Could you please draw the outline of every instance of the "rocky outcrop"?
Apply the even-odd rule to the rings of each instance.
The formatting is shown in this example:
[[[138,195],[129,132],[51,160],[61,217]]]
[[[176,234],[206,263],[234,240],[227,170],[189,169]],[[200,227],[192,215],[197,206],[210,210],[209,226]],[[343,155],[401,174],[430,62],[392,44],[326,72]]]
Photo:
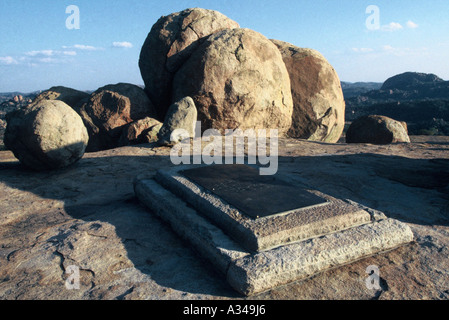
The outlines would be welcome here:
[[[372,115],[359,118],[350,125],[346,134],[346,143],[363,143],[382,144],[386,144],[402,142],[409,143],[410,139],[407,132],[407,126],[400,122],[384,116]]]
[[[313,141],[321,141],[333,143],[338,141],[343,131],[345,122],[345,103],[339,77],[334,69],[324,57],[316,50],[297,47],[289,43],[277,40],[271,40],[280,50],[290,76],[293,102],[293,112],[292,125],[288,132],[289,137],[305,139]]]
[[[119,146],[126,146],[139,144],[144,143],[148,143],[157,142],[157,135],[161,128],[163,124],[157,120],[150,117],[143,118],[145,119],[138,120],[128,125],[123,129],[122,134],[119,140]]]
[[[153,177],[157,170],[173,167],[170,158],[171,149],[144,145],[85,154],[79,162],[68,170],[38,173],[22,170],[10,152],[0,151],[0,290],[3,300],[186,300],[218,300],[241,299],[213,268],[165,223],[154,214],[146,210],[134,198],[133,181],[137,175]],[[260,300],[372,300],[428,300],[449,298],[449,228],[448,217],[449,137],[418,137],[421,139],[409,144],[395,144],[386,146],[318,143],[295,139],[279,139],[279,157],[281,174],[340,199],[348,199],[382,212],[409,225],[415,235],[415,242],[391,251],[373,256],[261,294],[253,298]],[[378,266],[380,271],[380,290],[367,289],[366,282],[369,276],[366,270],[371,265]],[[69,266],[79,267],[79,290],[67,290],[65,283],[75,273],[70,271]]]
[[[195,132],[197,117],[197,110],[194,102],[191,97],[186,97],[170,106],[165,119],[163,125],[158,134],[158,143],[163,146],[172,146],[185,139],[195,137]],[[174,130],[181,130],[178,135]]]
[[[389,78],[384,83],[381,88],[381,90],[395,90],[393,89],[402,90],[406,90],[412,87],[417,86],[437,84],[443,82],[444,80],[434,74],[430,74],[414,72],[404,72],[406,73],[399,74]]]
[[[85,102],[89,98],[90,94],[89,93],[62,86],[55,86],[41,93],[34,99],[32,103],[35,104],[45,100],[57,100],[62,101],[74,109],[75,111],[79,111],[81,104]]]
[[[226,30],[216,33],[207,38],[185,63],[177,73],[173,83],[173,100],[176,101],[186,96],[192,97],[198,110],[198,117],[201,121],[203,130],[212,128],[222,131],[226,129],[278,129],[280,135],[285,134],[290,127],[293,108],[289,75],[279,51],[273,43],[259,33],[250,29],[239,29]]]
[[[162,17],[155,23],[147,37],[141,51],[139,63],[141,74],[146,87],[145,89],[153,103],[157,106],[159,114],[159,118],[164,119],[166,113],[171,103],[171,86],[173,77],[176,72],[199,45],[199,40],[223,29],[238,28],[238,24],[217,11],[195,8],[175,13]]]
[[[90,140],[86,151],[91,152],[113,148],[117,147],[123,128],[134,121],[148,117],[155,117],[156,112],[151,102],[143,90],[139,87],[135,85],[124,83],[120,83],[115,85],[110,85],[100,88],[91,95],[89,99],[80,109],[80,113],[88,130]]]
[[[88,136],[87,131],[79,115],[69,106],[62,101],[52,100],[43,100],[26,108],[15,111],[7,115],[7,126],[5,134],[5,144],[9,150],[13,151],[14,155],[18,158],[23,165],[35,170],[46,170],[59,168],[68,166],[79,160],[84,154],[88,141]]]

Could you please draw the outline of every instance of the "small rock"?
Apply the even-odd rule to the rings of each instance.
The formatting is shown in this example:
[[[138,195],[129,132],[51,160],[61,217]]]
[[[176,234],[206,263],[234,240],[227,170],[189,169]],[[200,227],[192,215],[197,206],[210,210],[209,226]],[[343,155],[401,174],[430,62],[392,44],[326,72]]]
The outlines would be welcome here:
[[[5,134],[5,144],[8,149],[12,151],[22,164],[37,171],[55,169],[68,166],[79,160],[84,154],[88,141],[88,134],[81,118],[72,108],[62,101],[54,100],[43,100],[24,109],[20,109],[7,115],[7,126]]]
[[[149,117],[143,119],[135,121],[124,128],[121,136],[119,142],[119,146],[126,146],[144,143],[148,143],[157,142],[157,135],[160,130],[163,124],[157,120]]]
[[[163,125],[158,134],[158,144],[165,146],[171,146],[187,138],[191,138],[195,136],[195,132],[197,117],[197,110],[194,102],[191,97],[186,97],[171,105],[168,111]],[[177,129],[183,129],[185,134],[186,135],[174,136],[172,138],[172,133]]]
[[[350,125],[346,134],[346,143],[361,143],[384,144],[397,143],[399,142],[410,143],[410,139],[408,135],[406,127],[400,122],[384,116],[374,115],[360,117]]]

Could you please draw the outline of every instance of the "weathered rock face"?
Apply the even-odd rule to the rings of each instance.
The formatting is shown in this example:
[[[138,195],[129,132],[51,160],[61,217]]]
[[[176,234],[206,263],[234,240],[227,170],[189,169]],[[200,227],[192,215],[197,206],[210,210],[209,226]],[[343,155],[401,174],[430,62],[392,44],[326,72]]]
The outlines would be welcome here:
[[[64,102],[75,110],[78,111],[82,103],[86,101],[90,96],[88,93],[80,91],[74,89],[61,86],[56,86],[58,87],[53,87],[45,91],[40,94],[34,99],[32,103],[35,104],[40,102],[44,100],[59,100]]]
[[[217,11],[195,8],[171,14],[160,18],[152,28],[142,48],[140,56],[139,64],[142,77],[146,86],[145,90],[148,94],[152,102],[157,106],[160,119],[164,119],[166,113],[171,103],[171,85],[174,74],[198,46],[199,40],[223,29],[238,28],[238,24]]]
[[[88,101],[80,108],[80,113],[87,128],[89,133],[90,141],[86,151],[91,152],[114,148],[118,146],[118,141],[122,133],[122,129],[128,124],[140,119],[147,117],[155,117],[156,112],[151,102],[141,87],[125,83],[120,83],[115,85],[108,85],[99,89],[93,93]]]
[[[343,131],[345,122],[345,103],[339,77],[334,69],[329,63],[318,51],[310,49],[300,48],[288,43],[277,40],[271,40],[279,49],[290,76],[293,102],[293,110],[292,125],[288,132],[289,137],[305,139],[313,141],[321,141],[333,143],[338,141]]]
[[[165,223],[134,200],[133,180],[138,176],[153,177],[157,170],[173,167],[169,148],[138,146],[131,148],[121,148],[85,155],[76,165],[67,170],[45,173],[32,173],[21,169],[10,152],[0,150],[0,294],[4,300],[207,300],[242,299],[196,252]],[[388,146],[316,143],[295,139],[279,139],[279,158],[282,174],[339,199],[349,199],[385,213],[390,218],[398,219],[410,226],[415,236],[415,243],[328,271],[308,279],[271,290],[254,297],[259,300],[320,300],[396,300],[449,299],[449,226],[448,217],[449,137],[417,136],[411,144],[394,144]],[[372,290],[366,288],[367,268],[371,265],[379,266],[381,290]],[[80,267],[80,290],[66,290],[65,283],[71,273],[66,273],[69,265]],[[203,149],[210,143],[204,141]]]
[[[191,97],[186,97],[171,105],[168,111],[163,125],[158,134],[158,144],[166,146],[171,146],[186,138],[191,138],[195,136],[195,132],[197,117],[197,110],[194,102]],[[177,136],[176,135],[172,137],[172,133],[178,129],[182,129],[184,133]]]
[[[346,133],[346,143],[362,143],[385,144],[401,142],[409,143],[410,139],[407,132],[406,126],[400,122],[384,116],[373,115],[362,117],[353,122]]]
[[[79,160],[84,154],[88,141],[88,134],[81,118],[73,109],[62,101],[52,100],[43,100],[24,109],[17,110],[7,116],[8,125],[5,134],[5,145],[10,149],[23,165],[35,170],[46,170],[59,168],[68,166]]]
[[[146,117],[146,118],[136,121],[128,125],[123,129],[122,134],[119,141],[119,146],[126,146],[138,144],[142,143],[146,143],[157,142],[157,135],[160,130],[163,124],[157,120],[150,117]]]
[[[274,44],[259,33],[248,29],[240,29],[224,30],[214,34],[207,38],[185,63],[177,73],[173,83],[173,102],[183,97],[188,96],[192,97],[198,110],[198,117],[201,121],[203,130],[213,128],[223,131],[227,129],[278,129],[280,135],[285,134],[290,127],[293,108],[289,75],[279,51]]]

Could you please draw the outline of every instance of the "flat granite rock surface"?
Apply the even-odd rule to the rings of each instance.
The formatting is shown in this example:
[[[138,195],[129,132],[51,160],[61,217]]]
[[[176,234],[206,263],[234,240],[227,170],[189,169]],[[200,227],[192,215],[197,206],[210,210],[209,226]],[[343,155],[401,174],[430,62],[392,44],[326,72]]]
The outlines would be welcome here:
[[[0,299],[23,299],[244,299],[218,274],[160,219],[147,211],[136,199],[133,188],[135,177],[152,178],[158,169],[171,167],[170,149],[148,144],[87,154],[74,166],[56,171],[36,173],[23,168],[9,151],[0,151]],[[412,299],[449,299],[449,137],[412,137],[411,144],[374,145],[366,144],[330,144],[287,139],[279,139],[279,172],[335,198],[346,199],[384,213],[388,217],[406,223],[413,232],[415,241],[397,249],[360,260],[351,264],[324,272],[305,280],[289,284],[251,297],[251,299],[384,299],[389,300]],[[380,278],[380,290],[366,288],[367,270],[370,266],[378,266]],[[65,285],[72,266],[78,267],[80,272],[80,288],[69,290]]]

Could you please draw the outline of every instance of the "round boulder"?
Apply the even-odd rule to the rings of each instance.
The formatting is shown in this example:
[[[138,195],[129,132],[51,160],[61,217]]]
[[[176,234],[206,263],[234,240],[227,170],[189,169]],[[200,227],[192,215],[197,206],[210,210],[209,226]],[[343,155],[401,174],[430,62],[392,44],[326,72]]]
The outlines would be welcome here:
[[[293,102],[293,108],[292,125],[288,132],[289,137],[333,143],[338,141],[343,131],[345,122],[345,103],[339,77],[334,69],[324,57],[316,50],[297,47],[289,43],[277,40],[271,40],[278,48],[281,53],[290,76]]]
[[[5,134],[5,144],[8,149],[12,151],[22,164],[32,169],[40,171],[60,168],[68,166],[79,160],[84,154],[88,141],[88,134],[81,118],[72,108],[62,101],[54,100],[44,100],[26,108],[15,111],[7,115],[7,126]]]
[[[153,26],[144,43],[140,54],[139,65],[142,77],[146,86],[145,89],[153,103],[157,106],[160,119],[164,119],[167,111],[171,103],[171,85],[173,77],[176,72],[189,57],[199,44],[199,40],[223,29],[236,28],[240,27],[237,23],[216,11],[197,8],[193,8],[161,17]]]
[[[120,83],[115,85],[110,85],[100,88],[91,95],[89,99],[81,108],[80,113],[88,130],[90,139],[87,151],[91,152],[109,149],[116,148],[124,127],[133,122],[148,117],[155,117],[156,112],[151,102],[143,89],[135,85],[124,83]]]
[[[176,74],[173,83],[173,101],[177,101],[186,96],[192,97],[198,110],[198,118],[202,123],[202,130],[214,128],[224,133],[225,129],[278,129],[279,135],[284,135],[291,126],[293,107],[289,75],[280,53],[274,44],[261,34],[252,30],[238,28],[230,30],[223,30],[208,37],[184,64]]]
[[[375,115],[372,115],[359,118],[352,123],[348,129],[346,135],[346,143],[363,143],[382,144],[399,143],[397,142],[409,143],[410,139],[407,132],[406,126],[400,122],[384,116]]]

